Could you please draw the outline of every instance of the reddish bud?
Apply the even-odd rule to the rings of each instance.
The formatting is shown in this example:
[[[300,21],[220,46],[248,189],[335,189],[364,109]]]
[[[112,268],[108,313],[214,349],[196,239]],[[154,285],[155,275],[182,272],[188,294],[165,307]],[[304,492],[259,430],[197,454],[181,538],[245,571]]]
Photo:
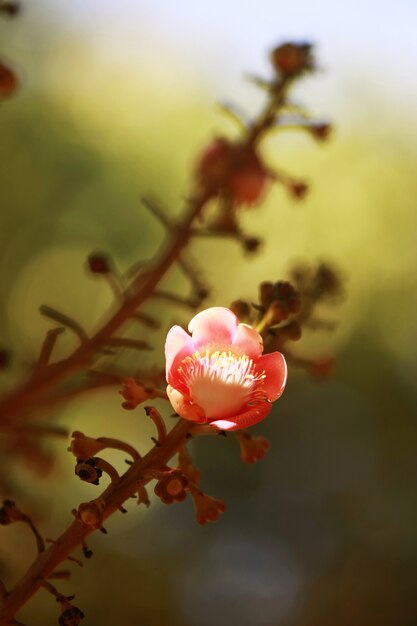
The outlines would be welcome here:
[[[89,256],[87,261],[88,263],[89,270],[94,273],[101,274],[105,275],[111,272],[111,263],[109,258],[106,254],[97,252],[98,253],[93,253]]]
[[[285,43],[274,49],[271,54],[271,61],[275,69],[281,74],[287,77],[293,77],[307,71],[314,69],[314,61],[312,55],[312,45],[308,43]]]
[[[265,190],[269,178],[267,173],[263,168],[259,159],[253,154],[246,164],[239,168],[229,177],[228,188],[234,201],[238,204],[245,204],[252,205],[259,201]]]
[[[169,504],[176,502],[183,501],[186,496],[186,490],[188,487],[189,482],[186,476],[179,469],[175,469],[168,472],[160,479],[155,487],[154,492],[164,503]]]
[[[304,199],[304,198],[307,194],[309,188],[308,185],[302,182],[298,181],[291,181],[293,182],[289,183],[288,188],[291,194],[295,199],[300,200]]]
[[[1,97],[5,98],[11,96],[16,90],[18,85],[18,81],[15,73],[0,61],[0,99]]]
[[[327,140],[332,131],[332,127],[331,124],[323,122],[324,123],[315,123],[310,126],[310,130],[314,138],[318,140],[323,141]]]

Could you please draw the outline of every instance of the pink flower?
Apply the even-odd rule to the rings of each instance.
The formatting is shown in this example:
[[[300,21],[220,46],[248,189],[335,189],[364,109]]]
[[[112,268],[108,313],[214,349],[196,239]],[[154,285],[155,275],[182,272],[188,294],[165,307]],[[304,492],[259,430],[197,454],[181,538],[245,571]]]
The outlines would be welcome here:
[[[222,430],[235,430],[248,427],[264,419],[271,410],[271,403],[280,397],[285,387],[287,372],[286,361],[280,352],[263,355],[263,339],[256,330],[248,325],[239,323],[234,313],[227,308],[213,307],[198,314],[191,320],[188,329],[192,337],[179,326],[172,327],[168,334],[165,347],[166,359],[167,392],[173,408],[183,418],[201,423],[207,423]]]

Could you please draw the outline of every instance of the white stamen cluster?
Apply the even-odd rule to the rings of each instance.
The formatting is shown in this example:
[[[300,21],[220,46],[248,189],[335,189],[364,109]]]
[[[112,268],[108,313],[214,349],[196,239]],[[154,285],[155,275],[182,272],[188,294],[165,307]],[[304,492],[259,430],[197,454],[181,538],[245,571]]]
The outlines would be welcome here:
[[[182,381],[189,390],[192,401],[202,406],[206,413],[207,417],[213,417],[216,412],[231,414],[235,411],[240,411],[244,405],[251,406],[267,399],[263,390],[263,383],[266,376],[264,372],[257,373],[253,360],[246,355],[237,355],[230,351],[226,352],[205,350],[204,352],[197,352],[183,360],[178,372]]]

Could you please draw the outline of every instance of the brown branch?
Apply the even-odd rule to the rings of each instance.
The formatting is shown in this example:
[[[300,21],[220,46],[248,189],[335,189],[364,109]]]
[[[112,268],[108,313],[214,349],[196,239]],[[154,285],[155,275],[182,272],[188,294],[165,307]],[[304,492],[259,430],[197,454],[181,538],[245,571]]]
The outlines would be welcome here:
[[[151,296],[155,288],[178,257],[181,251],[188,242],[190,228],[193,222],[207,202],[213,195],[213,191],[204,189],[190,199],[188,210],[181,224],[175,232],[172,240],[164,252],[159,255],[145,276],[141,276],[142,281],[135,293],[130,295],[129,299],[125,300],[111,318],[92,336],[84,340],[82,344],[68,357],[58,362],[51,364],[40,371],[36,370],[23,385],[4,398],[0,404],[0,422],[10,422],[17,416],[25,416],[28,410],[34,405],[38,406],[45,401],[45,395],[60,382],[90,362],[95,353],[104,345],[108,343],[110,338],[135,314],[137,309]]]
[[[84,524],[80,519],[76,518],[62,535],[37,557],[19,582],[5,595],[0,608],[0,626],[8,625],[22,606],[27,602],[62,563],[70,556],[74,549],[83,544],[88,536],[98,528]],[[152,479],[146,472],[152,469],[160,469],[164,468],[172,456],[186,443],[187,434],[193,429],[193,424],[181,419],[165,438],[163,445],[159,445],[152,448],[145,457],[134,462],[122,477],[114,484],[110,484],[98,500],[102,503],[102,517],[103,521],[120,509],[121,505]]]

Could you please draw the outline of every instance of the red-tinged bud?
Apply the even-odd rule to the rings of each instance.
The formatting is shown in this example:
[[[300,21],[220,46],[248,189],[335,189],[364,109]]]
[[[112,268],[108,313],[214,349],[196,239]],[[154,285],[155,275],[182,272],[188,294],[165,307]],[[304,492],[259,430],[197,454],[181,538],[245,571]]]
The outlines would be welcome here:
[[[240,446],[241,456],[242,461],[248,464],[251,464],[262,459],[265,455],[270,446],[266,438],[259,436],[251,436],[248,432],[243,430],[235,433]]]
[[[105,275],[111,272],[111,262],[108,256],[104,253],[97,252],[90,255],[87,260],[88,266],[90,271],[97,274],[101,274]]]
[[[311,132],[314,138],[320,141],[324,141],[328,139],[332,131],[332,125],[328,123],[322,122],[324,123],[317,123],[311,124],[310,128],[310,132]]]
[[[294,181],[288,184],[288,189],[291,194],[295,199],[300,200],[304,199],[307,194],[309,189],[308,185],[302,182],[298,181]]]
[[[18,80],[14,72],[10,69],[2,62],[0,60],[0,98],[3,97],[4,98],[12,96],[16,90],[18,86]]]
[[[228,184],[228,188],[234,201],[238,204],[243,204],[252,205],[259,202],[266,188],[269,178],[267,172],[262,168],[261,163],[257,160],[243,166],[235,171],[230,177]]]
[[[273,50],[271,54],[271,61],[275,69],[281,74],[286,77],[294,77],[306,71],[314,70],[314,60],[312,54],[312,45],[308,43],[284,43]]]
[[[244,238],[242,243],[246,252],[253,254],[257,252],[261,246],[262,244],[262,240],[258,238],[249,236]]]

